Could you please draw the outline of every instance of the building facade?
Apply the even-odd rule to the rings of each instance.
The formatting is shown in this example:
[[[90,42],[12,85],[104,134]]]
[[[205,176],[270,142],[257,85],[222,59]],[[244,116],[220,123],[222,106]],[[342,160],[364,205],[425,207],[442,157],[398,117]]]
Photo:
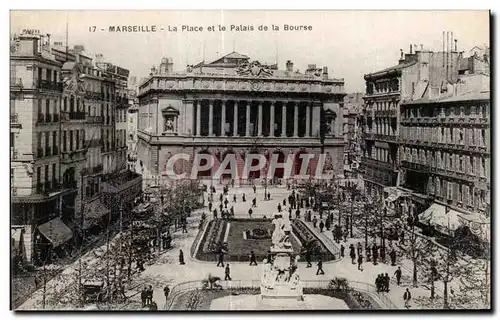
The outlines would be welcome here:
[[[111,206],[105,204],[103,185],[105,173],[116,173],[114,138],[115,81],[107,72],[96,66],[91,58],[84,55],[82,46],[64,50],[61,43],[41,43],[39,36],[19,36],[11,41],[11,163],[12,207],[11,216],[13,235],[24,249],[24,259],[38,263],[46,262],[48,252],[67,253],[71,244],[81,242],[88,230],[102,223]],[[140,177],[135,177],[136,184],[141,185]]]
[[[326,67],[319,69],[310,64],[304,74],[293,69],[293,63],[288,60],[285,70],[278,70],[276,65],[263,65],[242,54],[233,52],[211,63],[200,63],[181,72],[173,72],[173,62],[168,59],[163,59],[159,69],[153,68],[149,78],[139,86],[138,154],[139,162],[145,178],[164,182],[165,165],[171,156],[180,153],[194,154],[207,153],[218,158],[212,170],[198,173],[198,178],[208,180],[228,154],[235,154],[240,178],[246,154],[257,153],[269,158],[272,154],[278,154],[278,162],[284,162],[285,156],[306,153],[314,154],[308,174],[313,175],[318,155],[323,152],[327,153],[326,167],[338,174],[342,173],[344,141],[342,135],[341,111],[343,106],[344,80],[330,78]],[[258,183],[266,176],[266,168],[250,173],[250,178]],[[191,172],[191,163],[178,161],[175,168],[180,172]],[[273,180],[283,178],[283,171],[276,170]],[[292,173],[298,172],[300,164],[297,160]]]
[[[465,70],[472,70],[468,67],[461,70],[457,81],[444,90],[432,87],[428,97],[422,99],[403,102],[401,106],[401,182],[400,189],[411,194],[411,202],[419,214],[423,212],[423,222],[431,225],[441,232],[448,234],[464,225],[483,241],[490,242],[489,233],[491,176],[490,95],[490,80],[489,73],[465,74]],[[432,221],[426,221],[425,216],[437,215],[448,216],[450,221],[440,225]]]
[[[386,198],[392,195],[391,200],[403,195],[397,191],[399,179],[400,158],[399,154],[400,140],[401,101],[419,99],[427,95],[430,87],[445,87],[450,83],[456,82],[462,53],[457,52],[456,48],[445,52],[434,52],[426,50],[421,45],[419,51],[416,45],[410,45],[410,53],[405,55],[401,49],[401,57],[398,65],[373,73],[365,75],[366,85],[365,103],[363,113],[363,154],[360,169],[363,173],[364,185],[367,193]]]
[[[351,94],[347,94],[344,99],[344,106],[343,115],[344,119],[343,124],[344,125],[343,132],[345,145],[344,156],[344,176],[354,179],[357,179],[359,166],[361,159],[361,144],[362,132],[361,119],[363,103],[363,93],[353,93]]]

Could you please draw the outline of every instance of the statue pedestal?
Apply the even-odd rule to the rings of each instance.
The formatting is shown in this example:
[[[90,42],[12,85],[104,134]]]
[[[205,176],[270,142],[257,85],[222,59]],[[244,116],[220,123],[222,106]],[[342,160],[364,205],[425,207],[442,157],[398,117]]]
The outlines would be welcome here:
[[[263,272],[261,284],[261,299],[262,303],[269,305],[284,303],[282,300],[303,301],[303,291],[298,274],[294,272],[290,272],[294,263],[293,260],[293,250],[291,247],[279,248],[271,247],[270,250],[274,257],[272,263],[267,265]]]

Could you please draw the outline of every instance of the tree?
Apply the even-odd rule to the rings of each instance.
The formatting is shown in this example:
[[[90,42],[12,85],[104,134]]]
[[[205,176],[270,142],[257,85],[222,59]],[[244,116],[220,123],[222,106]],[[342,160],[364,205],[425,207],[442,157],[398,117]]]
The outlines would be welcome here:
[[[486,309],[490,308],[490,302],[489,300],[491,288],[490,273],[489,274],[490,266],[490,261],[483,259],[472,259],[460,265],[457,270],[460,275],[459,284],[459,290],[455,296],[454,300],[454,304],[458,304],[463,306],[467,306],[467,308],[475,308]]]

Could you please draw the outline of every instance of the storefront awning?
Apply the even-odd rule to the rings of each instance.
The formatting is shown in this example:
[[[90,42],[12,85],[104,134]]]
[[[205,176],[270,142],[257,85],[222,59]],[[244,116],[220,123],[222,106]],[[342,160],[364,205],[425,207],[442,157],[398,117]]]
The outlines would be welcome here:
[[[101,199],[98,199],[94,201],[85,205],[84,216],[84,225],[83,227],[85,230],[101,221],[102,217],[109,214],[110,210],[99,200]]]
[[[56,218],[52,220],[37,227],[44,237],[45,237],[52,243],[55,248],[66,242],[72,238],[73,234],[72,230],[67,226],[64,223],[60,218]]]
[[[11,229],[11,237],[13,240],[14,249],[19,250],[21,250],[23,244],[22,243],[23,239],[22,238],[22,229]]]
[[[459,213],[452,209],[446,210],[445,206],[435,203],[434,203],[425,211],[419,215],[419,222],[420,222],[426,225],[434,227],[438,231],[444,234],[450,235],[454,231],[462,225],[459,219]]]

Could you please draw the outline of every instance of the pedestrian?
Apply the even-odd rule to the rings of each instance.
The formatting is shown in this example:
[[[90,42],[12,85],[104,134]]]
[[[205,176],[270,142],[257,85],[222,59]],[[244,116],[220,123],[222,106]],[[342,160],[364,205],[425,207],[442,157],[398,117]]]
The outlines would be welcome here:
[[[354,264],[355,264],[356,255],[355,253],[355,249],[353,245],[351,243],[350,252],[350,257],[353,265]]]
[[[396,253],[393,247],[392,249],[389,255],[390,255],[391,263],[392,266],[395,266],[396,264]]]
[[[271,200],[271,195],[269,191],[267,195],[268,196],[268,200]]]
[[[326,230],[328,230],[329,232],[331,225],[331,221],[329,217],[328,217],[325,222],[325,226]]]
[[[346,228],[343,234],[344,240],[344,242],[348,242],[347,241],[348,232]]]
[[[411,293],[407,287],[406,290],[403,296],[403,299],[405,303],[405,308],[409,309],[411,307],[410,304],[411,297],[412,299]]]
[[[168,298],[170,291],[170,289],[168,285],[166,287],[165,285],[163,292],[164,290],[164,295],[167,303],[168,300]]]
[[[385,252],[386,254],[385,250],[386,252],[385,246],[381,246],[380,249],[380,258],[383,263],[387,262],[386,261],[386,255]]]
[[[384,279],[385,281],[384,280],[385,284],[385,291],[387,292],[391,291],[389,289],[390,280],[390,276],[389,278],[388,273],[385,273]]]
[[[279,202],[277,209],[278,207],[278,212],[281,212],[282,208],[280,203]]]
[[[360,242],[358,242],[357,245],[357,252],[358,256],[361,255],[362,251],[362,247]]]
[[[366,262],[372,261],[371,260],[371,250],[369,246],[367,245],[369,244],[365,244],[365,248]]]
[[[300,211],[298,208],[295,213],[296,219],[299,219],[300,217]]]
[[[242,195],[242,202],[246,202],[246,198],[244,192]]]
[[[394,273],[396,277],[398,287],[400,284],[401,277],[402,275],[402,271],[400,266],[398,266],[398,269],[394,272],[396,273]]]
[[[217,209],[214,209],[213,212],[213,216],[215,221],[217,218]]]
[[[320,220],[319,226],[320,230],[320,232],[323,232],[323,227],[324,229],[325,225],[323,221],[324,220]]]
[[[340,248],[340,252],[341,258],[344,258],[344,254],[345,248],[343,244],[341,244]]]
[[[225,279],[224,279],[225,281],[229,280],[230,281],[232,280],[230,276],[230,266],[231,265],[227,264],[225,270]]]
[[[209,211],[212,211],[212,202],[209,202],[208,207]]]
[[[156,302],[152,301],[150,305],[149,306],[149,310],[152,311],[156,311],[158,310],[158,306],[157,306]]]
[[[219,207],[221,214],[224,208],[223,204],[222,202],[219,206]]]
[[[272,261],[272,255],[269,249],[267,255],[266,261],[267,259],[267,263],[270,263],[271,265]]]
[[[185,265],[184,259],[184,255],[182,250],[180,250],[179,253],[179,261],[180,265]]]
[[[405,236],[404,229],[401,233],[400,238],[400,242],[399,240],[400,245],[404,245],[405,243],[405,238],[404,238]]]
[[[283,199],[283,206],[286,207],[286,199],[287,198]]]
[[[360,253],[358,256],[358,270],[364,271],[363,270],[362,266],[363,262],[363,257]]]
[[[319,259],[317,265],[317,269],[318,267],[316,275],[322,274],[323,275],[326,273],[323,270],[322,266],[323,262],[322,261],[322,257],[319,257]]]
[[[223,201],[223,193],[221,193],[219,197],[221,204]]]
[[[221,248],[218,255],[218,260],[217,267],[222,266],[220,267],[224,267],[224,261],[223,263],[224,257],[224,253]]]
[[[253,190],[255,194],[256,192],[256,187],[257,186],[253,185]]]
[[[257,201],[255,197],[252,201],[252,207],[257,207],[256,202]]]
[[[237,202],[237,198],[235,193],[233,196],[233,202],[236,203]]]
[[[147,291],[147,287],[144,287],[142,291],[141,292],[141,296],[142,306],[143,308],[146,307],[147,303],[147,295],[148,295]]]
[[[147,302],[146,300],[147,305],[151,305],[153,302],[153,291],[154,293],[152,286],[150,285],[148,290],[147,291]]]
[[[308,268],[312,267],[311,260],[311,254],[309,250],[307,250],[306,254],[306,258],[307,264],[306,268]]]
[[[315,215],[312,222],[313,222],[313,227],[316,228],[317,226],[317,219]]]
[[[377,265],[378,252],[376,244],[373,244],[372,250],[373,260],[373,264],[376,265]]]
[[[234,211],[234,206],[232,206],[230,210],[231,215],[233,218],[235,214]]]
[[[252,208],[249,208],[248,212],[249,216],[250,219],[253,212]]]
[[[256,256],[255,255],[254,251],[251,251],[250,256],[250,265],[254,265],[257,266]]]
[[[187,226],[186,222],[184,221],[182,225],[182,233],[188,233]]]
[[[227,209],[228,202],[229,202],[227,198],[226,198],[224,202],[225,208]]]
[[[379,293],[380,292],[382,288],[381,289],[382,283],[381,274],[378,274],[376,279],[375,282],[377,293]]]

